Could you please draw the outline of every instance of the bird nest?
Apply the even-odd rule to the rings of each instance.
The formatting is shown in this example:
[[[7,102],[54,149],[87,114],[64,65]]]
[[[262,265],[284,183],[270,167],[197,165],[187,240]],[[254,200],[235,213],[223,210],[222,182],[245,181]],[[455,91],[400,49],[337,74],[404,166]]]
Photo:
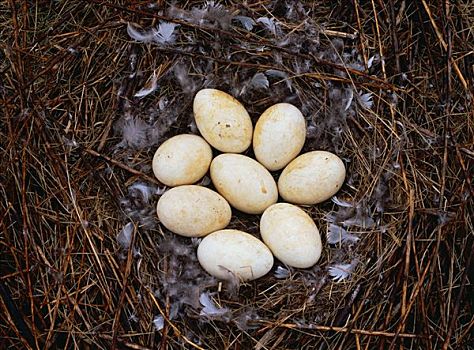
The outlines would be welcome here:
[[[89,1],[21,2],[6,1],[1,12],[0,141],[0,348],[189,349],[376,349],[458,349],[472,347],[473,307],[468,297],[472,282],[474,130],[472,104],[473,5],[467,0],[454,3],[437,1],[275,1],[243,2]],[[196,257],[197,240],[175,236],[158,223],[154,206],[165,189],[152,175],[151,162],[154,151],[166,139],[180,133],[197,133],[192,111],[193,96],[201,88],[218,88],[241,100],[254,122],[267,107],[283,101],[296,105],[307,119],[307,139],[303,151],[328,150],[343,158],[347,168],[346,184],[330,202],[304,208],[320,229],[323,242],[322,259],[311,269],[292,269],[276,261],[272,271],[263,278],[247,283],[217,281],[201,268]],[[259,237],[258,217],[234,211],[231,226]],[[200,184],[212,187],[207,177]]]

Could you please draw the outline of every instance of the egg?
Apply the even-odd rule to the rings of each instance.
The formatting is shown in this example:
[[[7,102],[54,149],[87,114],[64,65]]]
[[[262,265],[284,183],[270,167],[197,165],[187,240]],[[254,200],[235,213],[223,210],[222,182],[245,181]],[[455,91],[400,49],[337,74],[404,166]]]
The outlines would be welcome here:
[[[322,151],[313,151],[301,155],[296,158],[287,165],[282,172],[278,180],[278,187],[280,195],[285,201],[297,204],[306,205],[310,205],[320,203],[328,199],[338,192],[342,186],[344,181],[346,172],[344,164],[340,158],[330,152]]]
[[[203,89],[198,92],[194,99],[193,108],[196,124],[202,136],[215,148],[222,152],[240,153],[246,150],[251,144],[253,127],[248,113],[242,104],[230,95],[222,91],[214,89]]]
[[[261,218],[260,223],[260,230],[263,241],[277,258],[286,265],[298,268],[308,268],[314,265],[320,258],[322,249],[322,245],[320,235],[316,225],[310,216],[297,206],[286,203],[279,203],[273,205],[266,209]]]
[[[270,171],[280,170],[299,154],[305,142],[306,132],[306,123],[302,114],[298,108],[288,103],[278,103],[265,110],[256,123],[253,138],[253,148],[256,159]]]
[[[263,276],[269,272],[273,265],[273,256],[269,249],[258,239],[247,233],[237,230],[226,229],[214,232],[204,238],[200,244],[197,251],[198,259],[201,265],[208,273],[217,278],[226,280],[231,278],[233,274],[237,276],[244,281],[250,281]]]
[[[212,161],[210,168],[210,173],[213,184],[219,193],[235,208],[243,212],[251,214],[260,214],[268,207],[276,202],[278,198],[278,190],[275,181],[266,168],[252,158],[238,154],[221,154]]]
[[[225,228],[229,223],[231,219],[231,208],[225,199],[216,192],[204,187],[193,185],[185,185],[170,189],[162,195],[157,204],[157,214],[160,221],[166,228],[175,233],[187,237],[201,237],[218,230]]]
[[[206,173],[212,160],[212,150],[208,143],[200,136],[188,134],[183,134],[172,137],[160,145],[154,155],[152,163],[153,172],[159,181],[168,186],[174,186],[192,184],[201,179]]]

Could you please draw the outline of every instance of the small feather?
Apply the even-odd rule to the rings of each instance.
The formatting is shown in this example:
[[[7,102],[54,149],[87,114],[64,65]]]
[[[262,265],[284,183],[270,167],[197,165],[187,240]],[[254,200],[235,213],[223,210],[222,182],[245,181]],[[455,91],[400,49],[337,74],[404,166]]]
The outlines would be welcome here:
[[[157,189],[153,186],[148,185],[142,182],[136,182],[128,188],[129,195],[130,194],[134,194],[134,192],[138,192],[140,195],[144,203],[149,203],[150,200],[153,194],[157,192]]]
[[[275,278],[280,279],[285,279],[290,276],[290,271],[287,269],[281,266],[278,266],[274,273]]]
[[[164,320],[163,316],[159,315],[154,317],[153,322],[155,329],[158,331],[162,330],[164,327]]]
[[[375,58],[375,56],[371,56],[373,57],[370,57],[368,61],[367,66],[369,69],[371,68]]]
[[[202,240],[202,238],[194,237],[192,237],[191,240],[191,242],[194,247],[198,247]]]
[[[119,147],[142,148],[146,146],[148,141],[147,138],[147,134],[150,127],[146,122],[141,119],[137,117],[126,117],[121,121],[120,125],[122,137],[122,141],[116,146]]]
[[[338,199],[336,196],[333,196],[331,199],[334,203],[338,205],[338,206],[351,208],[355,206],[351,203],[343,200]]]
[[[358,101],[362,107],[366,109],[370,109],[373,106],[372,93],[369,93],[371,92],[365,94],[359,93],[358,96]]]
[[[203,186],[205,187],[211,184],[211,180],[209,176],[204,176],[199,183],[199,186]]]
[[[333,278],[334,281],[339,282],[343,280],[348,278],[353,271],[354,269],[357,265],[357,260],[355,260],[348,264],[336,264],[329,267],[328,270],[329,275]]]
[[[353,98],[353,90],[351,89],[349,89],[349,96],[348,96],[346,104],[344,109],[346,112],[349,108],[352,102]]]
[[[331,223],[328,227],[327,236],[327,242],[330,244],[334,244],[350,242],[357,242],[359,239],[359,237],[349,233],[343,228],[337,225]]]
[[[147,43],[152,42],[154,38],[154,36],[153,32],[148,32],[142,33],[136,29],[129,23],[127,25],[127,32],[130,37],[135,40],[140,42]]]
[[[282,71],[273,69],[270,69],[265,72],[268,76],[273,77],[281,78],[283,79],[287,79],[288,77],[287,73],[286,73]]]
[[[118,234],[116,238],[120,246],[125,250],[126,250],[130,247],[132,239],[132,235],[134,227],[133,222],[132,224],[131,222],[126,224]]]
[[[259,23],[260,23],[269,31],[275,36],[277,35],[276,30],[277,32],[277,26],[273,18],[263,17],[259,17],[256,22]]]
[[[279,70],[270,69],[265,72],[265,73],[267,76],[276,78],[280,78],[285,81],[286,84],[289,90],[292,91],[292,85],[291,81],[288,76],[288,74],[284,72]]]
[[[203,308],[200,313],[201,316],[209,316],[211,317],[222,316],[228,313],[230,311],[226,308],[217,306],[213,300],[211,298],[208,292],[204,292],[200,294],[199,300]]]
[[[252,87],[253,87],[256,89],[268,89],[269,87],[269,82],[266,76],[262,73],[256,73],[252,78],[250,83]]]
[[[314,125],[310,124],[312,125],[308,125],[307,129],[307,133],[306,134],[307,138],[316,138],[318,134],[318,128]]]
[[[374,226],[375,222],[371,216],[367,213],[367,209],[361,208],[363,207],[358,207],[355,215],[343,221],[342,224],[345,226],[355,226],[363,228],[370,228]]]
[[[234,19],[238,21],[242,26],[244,28],[248,31],[252,31],[253,28],[256,23],[252,18],[245,16],[235,16]]]
[[[362,63],[358,62],[354,62],[356,63],[352,63],[348,64],[348,67],[354,70],[362,72],[365,71],[365,67]]]
[[[227,275],[223,278],[225,281],[225,286],[227,291],[230,296],[235,296],[239,293],[238,292],[241,282],[239,276],[232,271],[225,267],[221,265],[217,266]]]
[[[154,41],[161,44],[172,43],[175,41],[175,36],[174,34],[175,28],[179,26],[178,24],[162,21],[159,24],[157,29],[153,29]]]
[[[144,87],[135,94],[134,97],[142,98],[154,92],[158,87],[157,81],[157,77],[155,73],[154,72],[148,87]]]

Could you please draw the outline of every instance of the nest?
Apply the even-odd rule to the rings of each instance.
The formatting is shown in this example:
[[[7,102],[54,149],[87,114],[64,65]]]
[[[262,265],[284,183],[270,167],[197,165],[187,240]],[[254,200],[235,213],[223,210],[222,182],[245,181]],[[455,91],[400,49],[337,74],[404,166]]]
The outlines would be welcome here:
[[[474,8],[469,1],[449,2],[431,1],[348,2],[277,1],[173,4],[165,1],[103,1],[9,2],[1,13],[0,140],[0,348],[189,349],[339,349],[459,349],[472,347],[473,305],[468,296],[472,281],[473,223],[473,156],[472,67]],[[300,108],[307,120],[308,137],[303,151],[323,149],[334,152],[347,163],[347,181],[334,200],[305,209],[319,226],[325,249],[316,267],[306,270],[290,269],[277,262],[269,275],[247,284],[219,282],[202,271],[194,254],[198,241],[176,237],[157,222],[155,203],[164,189],[151,174],[151,159],[158,144],[178,133],[197,133],[192,114],[192,99],[199,88],[219,88],[241,100],[254,120],[273,103],[288,102]],[[258,218],[234,211],[232,226],[258,236]]]

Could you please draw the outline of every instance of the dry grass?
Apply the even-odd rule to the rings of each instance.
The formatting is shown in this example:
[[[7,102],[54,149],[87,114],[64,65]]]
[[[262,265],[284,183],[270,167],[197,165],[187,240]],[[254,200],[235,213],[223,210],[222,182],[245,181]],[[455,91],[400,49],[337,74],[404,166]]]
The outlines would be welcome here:
[[[266,16],[279,20],[282,33],[277,40],[259,24],[250,34],[235,22],[228,24],[225,11],[200,24],[168,11],[170,4],[164,1],[6,1],[0,4],[0,102],[0,348],[129,348],[284,349],[295,348],[340,349],[469,349],[474,345],[472,291],[474,124],[472,104],[474,31],[473,5],[468,1],[363,1],[306,2],[304,15],[295,4],[293,17],[285,18],[284,1],[261,1],[252,5],[227,2],[228,11],[256,18]],[[200,304],[184,292],[218,291],[219,285],[198,268],[190,241],[175,238],[155,221],[153,211],[156,195],[150,202],[141,200],[128,189],[137,180],[156,186],[150,167],[155,146],[171,135],[193,131],[191,101],[195,92],[204,86],[215,87],[239,96],[253,119],[274,102],[289,101],[301,108],[313,128],[304,150],[323,149],[335,152],[348,162],[348,179],[338,197],[361,204],[375,220],[374,227],[353,229],[362,239],[357,245],[325,248],[319,266],[307,271],[292,270],[288,279],[276,279],[272,273],[255,282],[215,294],[214,298],[231,311],[225,319],[208,320],[199,315]],[[134,43],[126,33],[128,21],[147,28],[163,20],[180,24],[176,42],[172,46]],[[284,72],[292,86],[272,77],[270,90],[243,89],[255,73],[272,69]],[[353,275],[339,284],[330,280],[326,272],[330,263],[347,262],[355,257],[360,261]],[[145,121],[142,139],[116,147],[125,137],[119,133],[129,119]],[[135,223],[133,250],[122,252],[115,237],[130,219]],[[346,111],[344,103],[351,88],[374,95],[372,109],[364,109],[355,100]],[[325,214],[338,209],[334,202],[307,208],[325,236]],[[258,235],[258,218],[235,213],[232,225]],[[365,65],[376,54],[372,69],[359,71],[348,65],[342,54],[356,50]],[[160,89],[142,100],[132,97],[155,72]],[[168,321],[160,332],[154,329],[153,317],[160,314]],[[200,4],[187,1],[181,8],[190,9]]]

